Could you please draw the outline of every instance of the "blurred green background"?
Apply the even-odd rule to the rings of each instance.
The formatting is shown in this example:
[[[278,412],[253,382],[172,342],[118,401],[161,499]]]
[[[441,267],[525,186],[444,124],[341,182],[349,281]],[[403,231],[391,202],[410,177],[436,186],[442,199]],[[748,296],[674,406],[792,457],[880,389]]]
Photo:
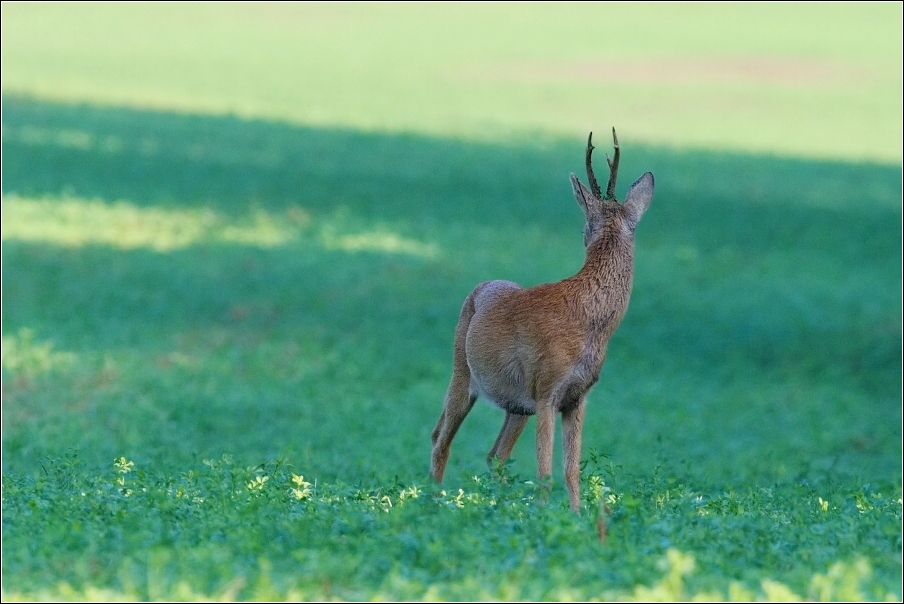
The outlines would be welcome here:
[[[585,132],[618,126],[624,150],[623,181],[649,169],[658,176],[654,206],[638,234],[636,296],[599,385],[589,443],[610,451],[624,442],[644,466],[657,438],[679,439],[700,461],[744,474],[736,458],[776,457],[775,464],[753,463],[754,474],[801,463],[790,452],[815,447],[813,460],[876,456],[886,470],[899,464],[899,449],[885,449],[900,433],[900,276],[901,42],[899,4],[690,5],[602,4],[461,5],[281,4],[3,4],[3,202],[4,466],[29,466],[43,453],[78,444],[106,459],[121,452],[173,460],[196,451],[247,451],[251,457],[296,448],[321,472],[343,475],[369,463],[417,474],[427,459],[427,435],[440,406],[458,306],[471,287],[484,279],[506,278],[530,285],[571,275],[581,265],[580,215],[568,192],[567,173],[581,171]],[[473,438],[480,451],[499,418],[479,406],[483,428]],[[463,444],[454,458],[472,468],[482,456]]]
[[[592,129],[601,156],[611,127],[617,128],[622,150],[620,196],[644,170],[656,174],[656,196],[637,233],[634,295],[588,408],[584,450],[607,455],[623,476],[676,475],[709,489],[831,478],[849,485],[901,484],[901,299],[902,9],[900,3],[762,4],[266,4],[39,4],[2,3],[3,472],[17,476],[39,474],[43,460],[75,451],[88,467],[107,467],[118,456],[171,475],[227,453],[247,465],[280,456],[312,480],[427,482],[430,440],[450,371],[452,339],[461,302],[477,283],[497,277],[531,285],[572,276],[583,260],[581,212],[571,197],[568,173],[583,175],[584,144]],[[503,419],[499,410],[479,403],[455,440],[446,483],[454,489],[485,469],[483,460]],[[535,474],[532,427],[515,449],[513,471]]]
[[[699,4],[487,3],[473,4],[191,4],[172,6],[149,4],[7,4],[3,9],[3,93],[70,103],[268,119],[315,127],[335,127],[374,132],[413,133],[482,141],[580,139],[589,130],[617,126],[627,143],[901,163],[901,11],[895,3]]]

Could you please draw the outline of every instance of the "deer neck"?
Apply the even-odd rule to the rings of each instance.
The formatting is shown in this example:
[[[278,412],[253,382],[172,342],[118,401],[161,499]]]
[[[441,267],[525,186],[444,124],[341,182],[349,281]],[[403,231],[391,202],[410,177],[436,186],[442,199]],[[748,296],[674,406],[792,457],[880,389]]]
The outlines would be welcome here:
[[[573,278],[576,284],[581,307],[588,324],[588,332],[602,341],[603,345],[619,323],[627,307],[632,285],[633,263],[633,242],[629,239],[605,233],[588,246],[585,262],[581,270]]]

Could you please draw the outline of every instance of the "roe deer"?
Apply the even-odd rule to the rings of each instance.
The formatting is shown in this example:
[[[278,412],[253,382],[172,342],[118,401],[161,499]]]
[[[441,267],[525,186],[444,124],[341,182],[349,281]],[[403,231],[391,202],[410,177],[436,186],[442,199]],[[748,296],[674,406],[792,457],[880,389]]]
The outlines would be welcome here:
[[[530,415],[537,414],[536,438],[538,477],[550,476],[556,412],[562,412],[565,480],[572,510],[580,512],[580,447],[586,395],[597,380],[605,358],[607,344],[627,310],[632,284],[635,227],[652,200],[654,176],[647,171],[630,187],[624,204],[619,204],[614,194],[619,160],[619,144],[613,128],[614,156],[608,162],[611,173],[604,198],[591,168],[592,132],[588,138],[585,161],[590,188],[585,187],[572,172],[570,176],[573,192],[587,219],[583,234],[587,257],[579,273],[562,281],[524,289],[513,282],[501,280],[485,282],[477,286],[466,299],[461,310],[454,341],[453,371],[441,414],[432,436],[431,476],[441,483],[453,438],[478,397],[482,395],[506,411],[503,426],[488,455],[488,463],[497,457],[502,463],[508,458]]]

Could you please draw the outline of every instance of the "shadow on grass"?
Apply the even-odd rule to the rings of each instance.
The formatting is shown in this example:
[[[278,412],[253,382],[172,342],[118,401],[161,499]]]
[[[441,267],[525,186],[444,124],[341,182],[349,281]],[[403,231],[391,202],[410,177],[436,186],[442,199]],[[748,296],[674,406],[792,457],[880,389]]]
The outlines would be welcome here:
[[[581,265],[580,214],[570,195],[566,175],[583,170],[583,141],[489,145],[405,135],[372,134],[236,119],[57,104],[21,98],[3,98],[3,198],[4,468],[35,468],[36,459],[77,445],[100,462],[121,454],[174,464],[195,456],[237,453],[251,459],[283,453],[325,475],[422,473],[448,372],[451,338],[461,300],[478,281],[504,277],[529,285],[566,277]],[[656,173],[657,193],[639,231],[634,297],[597,390],[598,416],[588,418],[588,445],[608,451],[632,471],[668,461],[707,475],[772,479],[834,469],[887,477],[900,470],[901,264],[901,167],[705,153],[637,147],[624,140],[621,191],[645,169]],[[487,409],[463,427],[453,462],[462,471],[477,468],[502,418]],[[518,446],[531,473],[529,437]]]

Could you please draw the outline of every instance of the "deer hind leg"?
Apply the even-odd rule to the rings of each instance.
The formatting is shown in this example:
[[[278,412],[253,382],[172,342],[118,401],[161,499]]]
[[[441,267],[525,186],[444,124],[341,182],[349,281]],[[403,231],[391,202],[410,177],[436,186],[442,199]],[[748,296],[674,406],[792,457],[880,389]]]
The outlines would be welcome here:
[[[442,413],[432,435],[431,475],[436,481],[441,483],[449,456],[452,441],[463,421],[472,408],[476,399],[475,395],[469,392],[469,374],[463,377],[459,371],[454,371],[445,399]]]
[[[432,435],[431,476],[438,482],[442,482],[443,476],[450,452],[451,443],[463,421],[473,406],[477,395],[469,390],[471,376],[466,357],[466,341],[468,328],[475,312],[474,297],[481,287],[477,287],[466,299],[461,309],[455,337],[453,359],[453,374],[445,398],[442,412]]]
[[[565,481],[572,510],[579,513],[580,509],[580,461],[582,429],[587,401],[583,395],[576,405],[563,411],[562,418]]]
[[[487,456],[487,463],[490,464],[494,458],[498,459],[500,463],[504,463],[509,457],[518,439],[526,426],[529,416],[510,413],[506,412],[505,419],[501,430],[495,442]]]

